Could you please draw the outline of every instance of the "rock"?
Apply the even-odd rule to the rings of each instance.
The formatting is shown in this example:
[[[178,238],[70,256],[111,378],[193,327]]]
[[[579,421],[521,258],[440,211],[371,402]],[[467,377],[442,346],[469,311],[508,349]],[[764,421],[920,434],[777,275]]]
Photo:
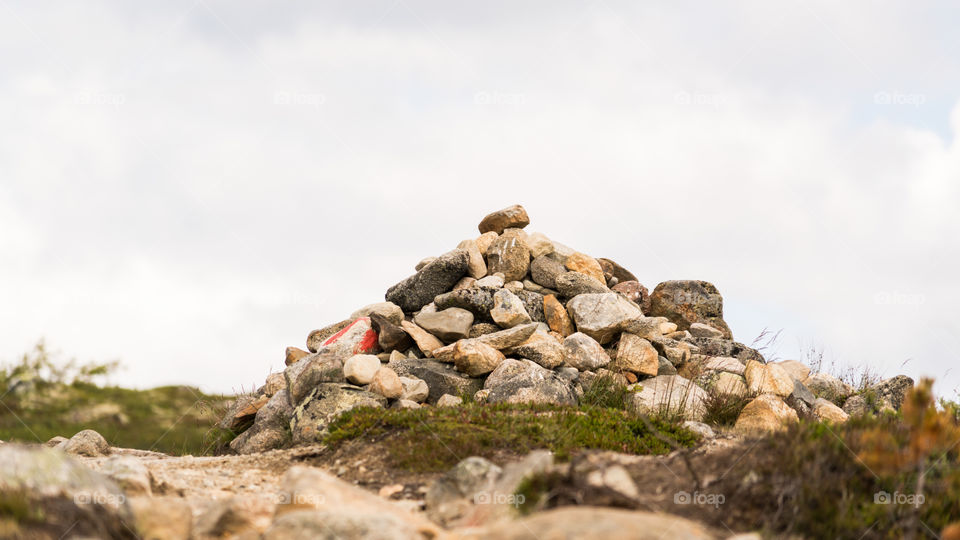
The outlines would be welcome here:
[[[433,351],[442,347],[443,343],[436,337],[414,323],[404,320],[401,324],[401,328],[413,339],[417,346],[425,356],[430,357],[433,355]]]
[[[586,275],[592,277],[605,289],[606,279],[604,275],[603,270],[598,262],[593,258],[581,253],[574,253],[566,258],[565,262],[565,266],[568,270]]]
[[[284,373],[280,372],[276,372],[268,375],[263,386],[260,387],[256,392],[257,395],[263,395],[271,398],[276,392],[287,388],[287,384],[285,378]]]
[[[453,345],[451,357],[456,369],[472,377],[480,377],[493,371],[504,359],[504,355],[498,350],[485,343],[475,340],[460,340]]]
[[[354,320],[365,317],[371,317],[375,314],[386,319],[391,323],[398,326],[404,319],[404,312],[399,306],[391,302],[380,302],[365,306],[357,310],[350,316],[350,320]]]
[[[227,498],[214,500],[195,520],[197,537],[204,538],[212,537],[219,538],[230,537],[246,534],[252,535],[263,531],[269,526],[276,506],[273,500],[266,498],[243,495],[237,495]]]
[[[455,396],[448,394],[443,394],[438,400],[436,404],[437,407],[453,407],[462,405],[463,401],[461,397]]]
[[[343,358],[358,354],[376,354],[379,350],[378,335],[373,329],[371,319],[367,316],[357,319],[321,343],[316,352],[322,353],[327,352]]]
[[[636,335],[643,338],[651,341],[663,338],[663,334],[661,329],[666,319],[662,317],[638,317],[629,320],[624,324],[622,330]]]
[[[411,513],[400,506],[341,480],[317,468],[297,465],[289,468],[282,478],[275,520],[262,536],[266,540],[290,540],[302,538],[335,539],[352,539],[401,540],[439,538],[445,537],[442,531],[420,514]]]
[[[403,399],[402,398],[395,401],[391,406],[392,409],[417,409],[421,408],[421,404],[415,401]]]
[[[711,439],[716,436],[712,428],[708,425],[701,422],[691,421],[690,420],[682,422],[681,426],[705,439]]]
[[[136,532],[139,537],[154,540],[189,540],[192,536],[192,526],[193,518],[191,506],[183,497],[157,497],[137,496],[128,498],[128,502],[134,515]]]
[[[676,280],[661,283],[656,287],[651,295],[650,315],[663,316],[677,324],[679,330],[687,330],[692,323],[698,322],[707,324],[722,331],[725,339],[733,339],[729,328],[723,319],[723,302],[722,297],[715,286],[705,281],[687,280]]]
[[[434,405],[443,394],[462,395],[472,395],[482,388],[484,383],[483,379],[471,378],[455,371],[453,367],[433,360],[425,360],[404,358],[392,359],[388,366],[401,376],[411,376],[419,378],[427,384],[429,391],[427,402]]]
[[[59,450],[37,446],[31,447],[8,443],[0,446],[0,500],[5,501],[2,516],[6,517],[20,507],[27,516],[42,516],[42,520],[5,521],[2,534],[8,538],[104,538],[132,539],[136,537],[131,528],[133,516],[124,494],[115,483]]]
[[[327,433],[327,426],[342,413],[359,406],[381,408],[386,407],[387,401],[383,396],[365,391],[352,385],[329,383],[322,383],[316,387],[304,401],[294,410],[290,424],[293,442],[297,444],[308,444],[315,443]]]
[[[817,397],[821,397],[831,401],[837,401],[853,393],[851,388],[850,388],[837,378],[826,373],[814,373],[807,377],[803,382]]]
[[[577,332],[567,337],[563,342],[565,363],[581,371],[593,371],[606,366],[612,361],[599,343],[589,336],[581,332]]]
[[[460,280],[456,283],[452,289],[453,291],[472,288],[476,285],[477,280],[469,276],[465,276]]]
[[[50,448],[54,448],[68,440],[66,437],[60,436],[54,436],[44,443],[44,446]]]
[[[414,343],[410,335],[403,330],[401,326],[404,321],[395,324],[380,314],[375,313],[370,316],[373,329],[377,332],[380,349],[384,351],[405,350],[411,347]]]
[[[786,371],[781,366],[774,364],[765,364],[752,360],[747,362],[744,373],[749,391],[756,394],[771,393],[783,397],[789,396],[794,391],[794,381]]]
[[[576,405],[577,399],[568,383],[550,371],[529,360],[521,360],[505,359],[489,376],[484,384],[484,388],[491,390],[486,401],[490,403],[544,403],[560,405]]]
[[[612,260],[607,258],[598,258],[597,260],[604,268],[604,272],[606,276],[608,266],[609,266],[612,277],[616,279],[618,283],[621,283],[629,281],[638,281],[637,277],[629,271],[619,264]]]
[[[627,394],[627,410],[635,414],[678,416],[687,420],[701,421],[705,412],[705,403],[708,397],[706,392],[691,381],[678,375],[669,376],[657,376],[639,383],[641,387],[640,391]]]
[[[810,368],[799,361],[793,360],[783,360],[785,361],[774,362],[775,365],[779,365],[781,367],[796,381],[804,381],[809,376]]]
[[[227,429],[238,432],[248,428],[252,423],[256,413],[259,408],[266,404],[269,398],[262,396],[256,398],[250,395],[240,395],[233,402],[221,421],[217,425],[222,429]],[[64,444],[68,439],[64,439],[60,444]]]
[[[405,400],[420,403],[426,401],[429,394],[429,389],[426,382],[418,378],[412,377],[399,377],[400,382],[402,387],[401,400]]]
[[[523,286],[522,282],[518,281],[512,281],[505,284],[503,288],[512,293],[516,294],[523,290]]]
[[[310,353],[295,347],[287,347],[285,353],[285,365],[289,366],[295,363],[301,359],[309,355]]]
[[[527,540],[550,539],[583,540],[593,539],[618,540],[659,540],[665,538],[673,538],[691,540],[703,540],[712,539],[716,536],[702,525],[694,521],[664,513],[585,506],[565,506],[560,508],[536,513],[530,516],[513,521],[501,521],[484,529],[462,535],[463,540],[477,540],[491,538],[502,540]]]
[[[425,305],[433,301],[435,297],[448,291],[467,273],[469,265],[469,254],[466,250],[457,249],[441,256],[436,260],[424,267],[415,274],[388,289],[386,296],[386,300],[398,305],[406,312],[414,312],[419,310]]]
[[[130,456],[113,455],[101,464],[100,472],[107,476],[119,486],[128,496],[139,495],[152,496],[152,475],[140,459]]]
[[[713,388],[716,393],[724,395],[747,395],[748,389],[744,377],[730,372],[719,372],[714,380],[714,384]]]
[[[495,324],[489,323],[476,323],[471,327],[468,338],[476,338],[485,335],[495,333],[501,331],[501,328]]]
[[[93,430],[82,430],[69,439],[59,444],[57,448],[69,454],[87,457],[98,457],[111,454],[112,451],[110,446],[103,436]]]
[[[676,366],[684,365],[698,350],[693,346],[688,343],[674,340],[666,337],[654,338],[649,340],[659,354],[667,358],[670,362]]]
[[[525,310],[528,314],[533,322],[541,322],[545,323],[546,319],[544,313],[543,295],[536,292],[525,290],[519,290],[514,293],[521,301]]]
[[[547,369],[553,369],[561,365],[564,361],[564,348],[562,344],[552,337],[542,335],[542,334],[536,333],[524,343],[510,349],[511,356],[516,356],[530,360]]]
[[[912,389],[914,385],[913,379],[904,375],[899,375],[892,378],[885,380],[873,388],[881,404],[889,405],[895,410],[900,410],[908,391]]]
[[[543,307],[545,319],[550,329],[564,337],[572,335],[576,330],[564,306],[559,302],[553,294],[544,296]]]
[[[537,329],[537,324],[526,324],[483,335],[476,338],[479,342],[485,343],[499,350],[502,350],[519,345],[529,339]]]
[[[495,291],[503,288],[505,284],[502,275],[489,275],[481,279],[477,280],[476,286],[488,289]]]
[[[858,394],[859,395],[854,395],[845,400],[842,409],[848,416],[854,417],[865,416],[873,412],[865,397]]]
[[[644,316],[639,308],[619,294],[613,292],[600,294],[582,294],[570,300],[567,305],[568,312],[570,313],[578,331],[586,334],[595,339],[601,344],[609,343],[630,319]]]
[[[501,474],[503,469],[481,457],[473,456],[462,460],[450,470],[431,484],[425,496],[426,515],[433,521],[448,526],[456,520],[465,515],[474,503],[474,497],[479,494],[490,491]]]
[[[649,341],[632,334],[624,332],[621,336],[617,351],[616,358],[612,365],[612,370],[627,371],[640,375],[656,376],[659,369],[658,353]]]
[[[324,341],[342,330],[356,320],[354,319],[347,319],[320,329],[314,330],[308,335],[307,342],[307,348],[309,352],[314,353],[318,352]]]
[[[749,360],[754,360],[765,364],[765,360],[759,352],[741,343],[736,342],[724,339],[706,338],[696,338],[694,337],[686,341],[700,349],[699,353],[708,356],[735,357],[745,364]]]
[[[619,282],[612,287],[613,290],[622,294],[629,300],[638,305],[645,314],[650,312],[650,298],[648,289],[638,282],[631,280]]]
[[[371,392],[381,395],[388,399],[399,399],[403,394],[403,388],[402,383],[399,377],[393,370],[388,367],[380,367],[375,373],[368,389]]]
[[[427,257],[419,261],[415,266],[415,271],[419,271],[426,266],[433,262],[437,260],[437,257]]]
[[[432,313],[419,313],[414,319],[415,323],[444,342],[451,342],[467,337],[474,320],[473,313],[465,309],[455,307]]]
[[[347,381],[359,385],[363,385],[370,384],[373,380],[376,373],[381,367],[381,363],[378,357],[371,355],[354,355],[347,360],[343,366],[343,373]]]
[[[345,381],[344,364],[336,355],[328,353],[319,353],[302,360],[303,364],[296,364],[295,367],[287,368],[284,373],[288,380],[293,381],[288,383],[289,394],[293,403],[298,403],[310,393],[317,384],[324,382],[340,383]]]
[[[786,404],[779,396],[772,394],[761,394],[748,403],[741,412],[735,424],[734,429],[742,433],[753,434],[778,431],[785,429],[788,424],[799,422],[797,412]]]
[[[552,257],[548,256],[540,256],[533,260],[530,264],[529,268],[532,281],[543,287],[553,289],[557,289],[556,278],[568,271],[564,265]]]
[[[439,310],[444,310],[450,308],[459,308],[466,309],[475,315],[475,321],[490,321],[490,312],[494,305],[493,296],[493,291],[482,287],[463,289],[439,295],[433,300]]]
[[[814,417],[819,421],[824,422],[830,422],[836,424],[840,424],[844,423],[849,419],[849,415],[842,409],[831,402],[822,398],[818,398],[814,401],[812,409]]]
[[[664,357],[658,355],[658,368],[657,375],[676,375],[678,372],[675,366],[671,363]]]
[[[478,248],[481,253],[485,254],[490,245],[499,237],[499,233],[492,231],[484,233],[475,239]]]
[[[491,245],[486,252],[488,272],[492,273],[503,272],[505,282],[522,280],[527,273],[530,263],[530,254],[523,237],[518,229],[511,229],[501,234]]]
[[[479,403],[485,403],[489,395],[490,390],[486,389],[482,389],[478,391],[473,395],[474,402]]]
[[[696,322],[690,324],[688,329],[691,335],[695,337],[712,338],[723,338],[724,335],[723,331],[717,329],[707,324]]]
[[[550,254],[554,251],[554,246],[552,241],[543,234],[538,232],[539,233],[532,233],[527,236],[526,241],[531,253],[531,257],[534,258]]]
[[[472,239],[461,241],[456,248],[465,250],[468,254],[468,275],[475,279],[483,278],[487,273],[487,268],[484,256],[485,252],[481,252],[477,245],[476,241]]]
[[[515,205],[493,212],[484,217],[478,227],[480,233],[484,234],[491,231],[501,235],[505,231],[503,230],[512,228],[521,229],[529,225],[530,221],[526,211],[521,205]]]
[[[289,441],[287,432],[294,412],[290,396],[287,390],[282,390],[276,394],[262,407],[258,410],[252,427],[233,439],[229,445],[231,449],[240,454],[252,454],[282,447]]]
[[[532,322],[521,301],[515,294],[505,289],[501,289],[494,294],[494,306],[491,310],[490,314],[494,321],[503,328],[511,328],[520,325]]]
[[[606,286],[589,275],[573,271],[563,273],[556,277],[555,281],[556,287],[563,297],[571,298],[581,294],[602,293],[610,292]]]
[[[794,388],[788,399],[786,400],[789,405],[794,406],[794,403],[799,402],[803,403],[808,408],[813,407],[814,404],[817,398],[813,394],[804,384],[799,381],[794,380]]]
[[[717,371],[733,373],[739,375],[743,375],[745,371],[746,367],[739,359],[731,357],[706,357],[708,358],[703,365],[703,369]]]

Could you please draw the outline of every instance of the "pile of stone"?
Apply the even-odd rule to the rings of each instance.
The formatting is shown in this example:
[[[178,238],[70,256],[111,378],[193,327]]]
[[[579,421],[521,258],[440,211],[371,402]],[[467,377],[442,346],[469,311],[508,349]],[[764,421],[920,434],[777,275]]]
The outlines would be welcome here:
[[[361,308],[342,321],[309,333],[306,350],[287,348],[285,372],[271,374],[256,394],[239,399],[221,425],[242,433],[230,445],[240,453],[318,441],[338,414],[357,406],[412,408],[423,406],[456,406],[466,397],[478,402],[576,405],[591,385],[600,380],[631,386],[627,408],[639,414],[674,412],[693,422],[702,419],[709,392],[756,394],[737,425],[744,430],[769,429],[797,419],[798,413],[841,422],[846,415],[830,398],[853,391],[823,374],[812,375],[799,361],[768,365],[758,351],[735,341],[723,317],[723,300],[716,287],[705,281],[683,280],[662,282],[650,292],[633,273],[609,258],[595,258],[525,229],[531,220],[519,204],[487,215],[479,224],[479,236],[461,241],[454,250],[419,262],[413,275],[386,290],[385,301]]]

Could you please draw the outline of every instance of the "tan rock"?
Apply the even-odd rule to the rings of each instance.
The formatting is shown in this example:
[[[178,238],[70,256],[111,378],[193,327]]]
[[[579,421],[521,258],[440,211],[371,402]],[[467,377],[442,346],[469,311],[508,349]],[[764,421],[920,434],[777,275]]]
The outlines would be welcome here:
[[[568,270],[581,273],[592,277],[602,284],[606,285],[606,280],[602,268],[598,262],[593,258],[581,253],[574,253],[567,258],[565,262],[565,266]]]
[[[784,430],[788,425],[799,421],[796,411],[787,405],[779,396],[772,394],[761,394],[750,402],[741,412],[735,424],[735,430],[744,433],[760,433]]]
[[[566,309],[563,305],[553,294],[544,296],[544,312],[545,318],[550,329],[564,337],[568,336],[576,332],[575,328]]]
[[[476,241],[472,239],[462,241],[458,244],[457,248],[466,250],[469,256],[468,263],[468,275],[475,279],[479,279],[483,277],[487,274],[487,268],[483,253],[485,252],[480,251]]]
[[[370,382],[369,391],[383,396],[389,399],[399,399],[403,394],[403,386],[398,374],[388,367],[380,367],[374,375],[373,380]]]
[[[135,517],[136,531],[141,538],[148,538],[154,540],[187,540],[191,538],[193,517],[190,505],[185,498],[177,497],[155,497],[140,496],[128,498],[128,501]]]
[[[810,367],[796,360],[786,360],[773,363],[783,368],[794,380],[802,382],[810,375]]]
[[[493,371],[505,358],[500,351],[484,343],[473,339],[469,340],[460,340],[453,345],[451,357],[456,369],[472,377],[477,377],[485,375]]]
[[[529,225],[530,221],[529,217],[525,209],[520,205],[514,205],[509,207],[493,212],[484,217],[478,227],[480,233],[485,233],[491,231],[502,234],[505,229],[512,228],[516,228],[521,229]]]
[[[289,366],[304,358],[305,357],[310,355],[309,351],[305,351],[296,347],[287,347],[285,353],[285,365]]]
[[[840,424],[844,423],[849,419],[849,415],[842,409],[833,403],[823,398],[818,398],[814,401],[813,410],[814,415],[820,422],[830,422],[836,424]]]
[[[745,395],[748,391],[745,381],[743,377],[734,373],[728,372],[722,372],[718,374],[715,382],[714,391],[720,394],[731,395]]]
[[[401,321],[401,328],[413,339],[417,346],[426,357],[432,357],[434,350],[441,348],[443,344],[439,339],[417,325],[409,321]]]
[[[793,392],[794,386],[794,381],[783,367],[775,364],[766,364],[753,360],[748,360],[744,373],[748,388],[751,392],[759,394],[769,393],[784,397],[788,396]]]
[[[658,353],[650,342],[633,334],[623,332],[621,336],[617,351],[617,355],[612,365],[614,369],[629,372],[640,375],[656,376],[659,368]]]
[[[489,274],[503,273],[505,282],[522,280],[527,273],[530,263],[530,253],[522,233],[519,229],[509,229],[499,236],[486,250],[487,270]]]
[[[492,231],[483,234],[478,237],[475,241],[480,252],[485,254],[488,249],[493,242],[499,237],[499,233]]]
[[[521,299],[512,292],[506,289],[501,289],[494,294],[493,299],[493,306],[489,313],[491,317],[501,328],[510,328],[531,323],[532,319],[526,310]]]
[[[536,258],[540,256],[549,254],[554,251],[554,247],[553,242],[548,239],[543,233],[532,233],[527,236],[527,243],[530,250],[532,258]]]

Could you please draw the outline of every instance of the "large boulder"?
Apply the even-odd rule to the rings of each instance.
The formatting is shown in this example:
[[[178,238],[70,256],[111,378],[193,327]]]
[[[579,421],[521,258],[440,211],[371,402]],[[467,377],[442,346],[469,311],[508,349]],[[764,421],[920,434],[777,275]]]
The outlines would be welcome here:
[[[782,366],[775,364],[765,364],[751,360],[746,363],[744,374],[748,387],[750,391],[757,394],[766,393],[771,393],[783,397],[789,396],[794,390],[794,380]]]
[[[487,399],[487,403],[547,403],[559,405],[577,405],[577,399],[569,383],[554,373],[529,360],[505,359],[488,377],[484,384],[484,388],[490,390]]]
[[[290,429],[294,444],[308,444],[315,443],[326,434],[329,424],[341,414],[356,407],[369,407],[382,408],[386,406],[387,400],[382,396],[351,385],[331,383],[324,383],[317,386],[294,411],[290,423]]]
[[[521,229],[529,225],[530,221],[529,217],[525,209],[520,205],[512,205],[512,206],[493,212],[484,217],[478,227],[480,233],[484,234],[492,231],[499,235],[503,233],[504,230],[512,228]]]
[[[284,373],[288,381],[287,387],[291,401],[298,404],[304,398],[319,384],[323,382],[344,382],[343,362],[337,355],[328,353],[319,353],[310,356],[287,368]]]
[[[740,432],[750,434],[758,434],[783,430],[790,424],[798,423],[799,419],[797,412],[783,401],[782,397],[772,394],[761,394],[748,403],[741,412],[735,424],[734,429]]]
[[[632,319],[644,316],[639,307],[619,294],[611,292],[598,294],[582,294],[575,297],[567,303],[567,308],[578,330],[597,340],[600,344],[605,344],[611,341],[615,335],[621,332],[625,324]]]
[[[489,274],[502,273],[506,282],[521,281],[528,272],[530,261],[530,252],[525,242],[522,231],[518,229],[511,229],[506,231],[497,238],[486,251],[487,265]]]
[[[900,410],[907,393],[914,385],[913,379],[904,375],[899,375],[883,381],[873,388],[879,403],[883,406],[888,406],[895,410]]]
[[[133,516],[125,495],[113,481],[83,465],[63,452],[48,448],[23,446],[14,444],[1,444],[0,449],[0,498],[3,502],[2,514],[21,512],[23,519],[6,521],[3,536],[11,538],[136,538]]]
[[[627,395],[627,410],[635,414],[677,416],[687,420],[702,421],[705,411],[705,403],[708,398],[707,393],[701,388],[691,381],[678,375],[662,375],[637,383],[642,389]]]
[[[732,333],[723,319],[723,302],[722,297],[714,285],[706,281],[690,280],[675,280],[661,283],[655,288],[650,298],[650,314],[656,316],[663,316],[677,324],[679,330],[687,330],[692,323],[704,323],[721,331],[725,339],[732,339]]]
[[[399,306],[406,312],[414,312],[433,301],[435,297],[448,291],[466,274],[469,268],[469,253],[465,250],[457,249],[442,255],[424,267],[415,274],[388,289],[386,296],[386,300]]]

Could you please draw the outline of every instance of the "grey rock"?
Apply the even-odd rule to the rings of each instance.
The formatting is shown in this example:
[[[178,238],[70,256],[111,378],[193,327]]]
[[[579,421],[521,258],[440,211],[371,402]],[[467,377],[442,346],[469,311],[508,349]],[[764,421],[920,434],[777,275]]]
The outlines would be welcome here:
[[[658,356],[658,370],[657,375],[676,375],[677,371],[676,367],[663,356]]]
[[[577,399],[569,383],[550,371],[529,360],[520,360],[506,359],[498,367],[486,380],[483,388],[491,390],[486,401],[490,403],[547,403],[559,405],[577,405]]]
[[[299,403],[319,384],[325,382],[341,383],[345,381],[343,369],[343,363],[339,357],[334,354],[319,353],[310,356],[291,366],[287,367],[284,374],[288,381],[292,380],[288,385],[289,395],[293,403]]]
[[[503,288],[505,284],[501,273],[497,275],[489,275],[477,280],[475,284],[476,287],[488,289],[495,291]]]
[[[432,521],[448,526],[456,520],[464,516],[474,503],[473,497],[480,493],[488,492],[492,488],[502,472],[501,468],[484,458],[473,456],[461,461],[449,471],[432,483],[428,489],[425,498],[425,503],[427,515]]]
[[[532,323],[511,328],[483,335],[476,338],[479,341],[487,344],[499,350],[501,350],[516,346],[530,338],[537,329],[537,323]]]
[[[307,538],[323,540],[407,540],[420,537],[416,529],[395,516],[381,514],[357,508],[333,511],[311,510],[297,510],[281,514],[262,535],[263,540],[296,540]]]
[[[539,365],[547,369],[553,369],[561,365],[564,361],[564,346],[553,337],[535,333],[532,337],[522,344],[511,348],[509,354],[533,361]]]
[[[475,323],[471,328],[469,333],[468,338],[475,338],[484,335],[490,334],[501,331],[501,328],[495,324],[489,323]]]
[[[466,309],[475,315],[475,321],[480,321],[487,322],[491,321],[490,312],[494,304],[493,295],[493,291],[485,288],[471,288],[454,291],[436,296],[433,300],[439,311],[451,308],[459,308]]]
[[[341,414],[356,407],[360,406],[382,408],[386,406],[387,401],[384,397],[348,384],[323,383],[316,387],[300,405],[294,410],[290,423],[290,429],[294,444],[309,444],[317,442],[320,438],[326,434],[328,425]]]
[[[424,267],[415,274],[388,289],[386,296],[386,300],[398,305],[406,312],[414,312],[419,310],[425,305],[433,301],[435,297],[448,291],[467,273],[469,262],[469,256],[468,251],[457,249],[443,255]]]
[[[546,322],[544,310],[544,296],[537,292],[526,290],[520,290],[514,293],[522,302],[525,310],[531,318],[533,322]]]
[[[132,456],[113,455],[102,463],[99,471],[107,476],[119,486],[128,496],[139,495],[152,496],[153,477],[141,460]]]
[[[482,388],[484,383],[483,379],[471,378],[455,371],[452,366],[434,360],[403,358],[395,358],[387,365],[402,377],[415,377],[424,381],[430,390],[426,401],[434,405],[443,394],[462,395],[472,395]]]
[[[579,272],[569,271],[556,277],[555,281],[557,289],[563,297],[571,298],[581,294],[600,293],[605,293],[609,291],[606,286],[590,276]]]
[[[900,410],[907,392],[914,387],[914,383],[913,379],[904,375],[899,375],[886,380],[873,387],[880,402],[884,404],[888,404],[895,410]]]
[[[287,428],[293,414],[293,409],[288,392],[284,390],[274,395],[266,404],[258,410],[253,426],[232,440],[229,446],[234,451],[241,454],[257,453],[281,447],[288,442]]]
[[[601,344],[609,343],[615,335],[621,332],[623,327],[629,320],[643,316],[641,310],[636,305],[617,293],[610,292],[598,294],[582,294],[575,297],[567,303],[567,308],[578,330],[594,338]]]
[[[361,317],[370,317],[375,314],[385,318],[393,324],[398,326],[404,318],[404,312],[399,306],[391,302],[380,302],[365,306],[357,310],[350,316],[349,320],[355,320]]]
[[[723,339],[711,338],[699,338],[695,337],[687,341],[699,348],[699,354],[710,356],[732,357],[737,358],[745,365],[748,360],[753,360],[765,363],[766,361],[762,355],[757,351],[741,343]]]
[[[474,314],[467,309],[452,307],[433,313],[420,313],[414,318],[414,322],[443,341],[448,343],[467,337],[474,320]]]
[[[548,255],[544,255],[536,258],[530,264],[530,273],[532,281],[543,287],[556,290],[557,289],[556,280],[560,275],[564,274],[568,271],[562,262],[559,261],[555,258]]]
[[[845,400],[842,409],[847,414],[852,417],[857,416],[865,416],[872,413],[873,411],[864,396],[859,394],[851,396]]]
[[[712,338],[723,338],[724,334],[722,330],[717,329],[707,324],[696,322],[690,325],[688,330],[693,337]]]
[[[342,321],[332,324],[320,329],[312,331],[308,336],[306,344],[309,352],[316,353],[321,348],[322,343],[338,332],[351,324],[356,319],[347,319]]]
[[[721,331],[725,339],[732,339],[731,331],[723,318],[723,299],[715,286],[709,282],[694,280],[675,280],[661,283],[656,287],[650,297],[650,315],[667,317],[671,321],[677,324],[679,330],[687,330],[691,324],[697,322],[704,323]]]
[[[589,336],[581,332],[577,332],[567,337],[563,342],[565,363],[581,371],[593,371],[606,366],[612,361],[599,343]]]
[[[93,430],[82,430],[69,439],[59,444],[58,448],[69,454],[78,455],[88,457],[98,457],[110,454],[112,450],[110,446],[101,434]]]

